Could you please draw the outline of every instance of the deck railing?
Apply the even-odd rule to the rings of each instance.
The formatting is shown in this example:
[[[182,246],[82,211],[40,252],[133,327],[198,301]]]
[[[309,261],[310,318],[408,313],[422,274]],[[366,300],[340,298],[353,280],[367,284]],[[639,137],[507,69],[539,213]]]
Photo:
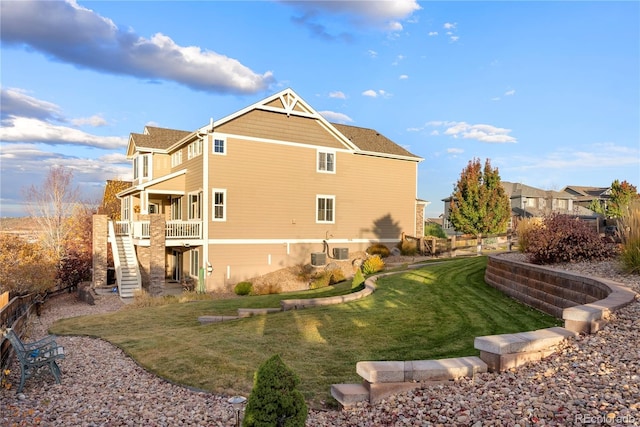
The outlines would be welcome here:
[[[202,226],[200,221],[192,221],[172,220],[166,222],[165,235],[165,239],[200,239],[202,236]],[[130,234],[134,239],[150,239],[150,221],[135,221],[130,223],[125,221],[116,221],[114,225],[116,235],[126,235]]]

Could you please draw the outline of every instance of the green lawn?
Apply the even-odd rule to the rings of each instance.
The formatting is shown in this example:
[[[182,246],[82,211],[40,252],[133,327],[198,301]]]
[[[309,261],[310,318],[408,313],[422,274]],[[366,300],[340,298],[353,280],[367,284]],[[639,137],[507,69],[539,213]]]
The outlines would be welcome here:
[[[485,284],[483,278],[486,265],[485,256],[428,265],[419,269],[379,279],[377,292],[367,298],[339,305],[284,312],[215,324],[200,325],[197,318],[202,315],[232,315],[240,307],[278,307],[282,298],[315,297],[347,292],[348,284],[305,293],[246,297],[219,301],[201,301],[138,309],[126,309],[113,314],[66,319],[55,322],[51,333],[102,337],[120,347],[147,369],[174,382],[218,393],[247,395],[251,392],[253,374],[259,365],[275,352],[301,377],[301,389],[310,405],[318,406],[322,400],[334,406],[330,393],[331,383],[362,382],[355,369],[357,362],[363,360],[413,360],[478,355],[472,344],[476,336],[532,330],[559,325],[558,320],[518,303]]]

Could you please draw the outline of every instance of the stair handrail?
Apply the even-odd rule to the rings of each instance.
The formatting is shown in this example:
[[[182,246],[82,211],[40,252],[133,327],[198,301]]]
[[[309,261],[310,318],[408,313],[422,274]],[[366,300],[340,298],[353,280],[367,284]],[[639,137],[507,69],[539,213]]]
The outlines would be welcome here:
[[[118,248],[117,247],[117,243],[115,231],[113,221],[108,221],[108,226],[109,240],[111,241],[113,258],[116,277],[116,282],[119,286],[122,280],[122,271]]]

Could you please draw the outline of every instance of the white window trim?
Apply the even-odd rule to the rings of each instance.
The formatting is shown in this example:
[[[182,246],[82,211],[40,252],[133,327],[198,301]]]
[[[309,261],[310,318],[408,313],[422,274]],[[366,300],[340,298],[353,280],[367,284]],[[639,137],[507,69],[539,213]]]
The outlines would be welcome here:
[[[318,194],[316,196],[315,209],[316,223],[327,224],[334,224],[336,217],[336,206],[335,195],[326,195]],[[331,199],[333,203],[332,204],[333,209],[332,212],[332,218],[330,221],[324,220],[319,220],[318,215],[319,207],[319,203],[320,199]]]
[[[227,204],[228,206],[227,197],[227,190],[219,188],[212,188],[212,211],[211,215],[212,221],[223,222],[227,220]],[[216,209],[215,200],[215,193],[223,193],[223,202],[222,206],[223,210],[223,214],[222,218],[215,218],[215,207]]]
[[[190,160],[201,155],[202,153],[203,143],[202,139],[197,139],[197,140],[189,144],[187,148],[188,154],[188,160]]]
[[[179,151],[174,152],[171,156],[171,166],[173,167],[180,166],[178,165],[182,164],[182,149],[177,150]]]
[[[215,136],[213,137],[212,146],[212,154],[216,155],[225,156],[226,156],[228,148],[227,141],[227,137],[225,136]],[[223,151],[221,152],[216,152],[215,149],[215,144],[216,140],[219,140],[223,142]]]
[[[195,277],[199,277],[200,259],[200,255],[198,251],[199,250],[195,248],[191,250],[190,251],[190,261],[189,272],[190,276]],[[195,265],[196,273],[195,271],[195,274],[193,270]]]
[[[189,220],[201,220],[202,218],[202,195],[201,197],[202,192],[200,191],[195,191],[197,192],[192,192],[188,193],[187,198],[188,205],[187,216]],[[198,203],[199,207],[199,216],[192,216],[192,196],[196,196],[200,198]]]
[[[318,173],[322,173],[335,174],[336,172],[337,161],[336,160],[337,158],[336,151],[332,150],[322,149],[318,149],[316,153],[316,170]],[[324,170],[320,168],[320,158],[321,154],[331,154],[333,157],[333,169],[331,170]],[[326,166],[326,161],[325,164]]]

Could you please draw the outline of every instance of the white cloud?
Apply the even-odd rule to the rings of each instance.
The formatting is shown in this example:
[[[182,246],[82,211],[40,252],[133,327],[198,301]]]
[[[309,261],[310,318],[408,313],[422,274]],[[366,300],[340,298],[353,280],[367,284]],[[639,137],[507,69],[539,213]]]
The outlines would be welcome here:
[[[94,127],[106,126],[107,122],[104,118],[99,115],[94,115],[90,117],[84,118],[71,119],[70,122],[76,126],[81,126],[88,125]]]
[[[436,31],[432,31],[428,33],[428,36],[437,36],[438,34],[438,32]]]
[[[331,111],[319,111],[319,115],[320,114],[326,119],[331,122],[340,123],[347,123],[352,122],[354,121],[350,117],[345,114]]]
[[[454,29],[457,27],[457,23],[450,23],[448,22],[444,24],[443,27],[444,28],[449,30]]]
[[[104,149],[121,149],[127,146],[128,138],[122,137],[108,137],[93,135],[74,128],[56,125],[37,119],[21,117],[15,117],[4,122],[11,125],[4,125],[0,129],[0,141],[5,142],[25,142],[49,144],[57,144],[76,145],[94,147]]]
[[[510,135],[511,131],[510,129],[501,128],[490,125],[480,124],[471,125],[465,122],[449,122],[434,121],[427,123],[427,126],[436,127],[445,127],[443,135],[448,135],[454,138],[473,139],[487,143],[516,143],[517,139]]]
[[[0,141],[14,143],[37,143],[61,145],[79,145],[105,149],[124,148],[127,144],[128,139],[124,137],[102,136],[93,135],[65,125],[67,123],[77,126],[89,125],[95,127],[103,126],[107,124],[106,120],[100,115],[96,115],[86,118],[66,118],[58,105],[27,95],[24,90],[13,88],[0,91],[1,118]]]
[[[376,51],[372,50],[368,50],[367,52],[370,57],[373,58],[377,58],[378,53]]]
[[[401,80],[405,80],[409,78],[409,76],[405,74],[403,74],[399,76],[400,81]]]
[[[512,89],[513,90],[509,90],[504,93],[504,96],[511,96],[515,95],[516,91]]]
[[[567,170],[591,171],[595,174],[594,169],[611,168],[620,168],[626,166],[636,166],[640,167],[640,149],[626,146],[617,145],[613,143],[602,143],[583,146],[582,150],[576,152],[575,147],[560,148],[539,158],[529,157],[516,157],[509,170],[528,170],[549,169],[566,171]],[[518,166],[512,166],[518,163]]]
[[[131,29],[120,29],[109,19],[101,16],[89,9],[79,6],[74,0],[60,1],[21,0],[0,2],[0,13],[3,17],[2,24],[2,39],[7,45],[26,46],[63,62],[109,74],[129,75],[137,78],[172,81],[197,90],[224,93],[253,93],[265,90],[275,81],[270,71],[258,74],[234,59],[210,50],[195,46],[179,46],[167,35],[157,33],[149,38],[138,35]]]
[[[3,119],[9,116],[20,116],[40,119],[43,120],[51,119],[60,120],[61,116],[61,110],[59,106],[53,103],[35,98],[27,94],[27,91],[17,88],[0,88],[0,114]]]
[[[330,19],[334,22],[338,19],[346,19],[347,26],[364,28],[371,27],[385,31],[398,32],[404,30],[401,21],[411,22],[410,19],[413,13],[421,8],[417,0],[373,1],[335,1],[310,0],[306,1],[284,1],[282,2],[296,8],[304,14],[300,17],[296,17],[295,21],[308,27],[317,36],[327,39],[345,38],[345,35],[332,35],[328,33],[325,26],[321,23],[323,19]]]
[[[339,91],[334,91],[329,93],[329,97],[331,98],[346,99],[346,95],[343,92]]]
[[[450,39],[451,42],[455,42],[459,40],[459,36],[451,36]]]
[[[449,148],[445,151],[450,154],[460,154],[464,153],[464,149],[458,148]]]
[[[363,96],[371,97],[374,98],[378,96],[378,93],[374,90],[370,89],[363,92],[362,93]]]
[[[495,97],[491,98],[491,101],[499,101],[502,99],[499,97]]]

